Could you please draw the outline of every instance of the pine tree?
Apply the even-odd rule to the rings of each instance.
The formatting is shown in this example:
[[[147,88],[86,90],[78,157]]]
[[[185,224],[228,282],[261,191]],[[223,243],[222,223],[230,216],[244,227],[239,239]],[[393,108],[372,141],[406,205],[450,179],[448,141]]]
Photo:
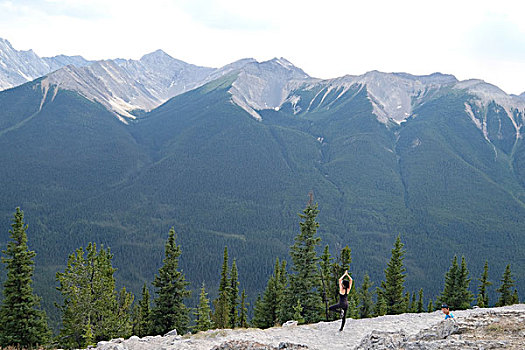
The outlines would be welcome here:
[[[140,337],[151,335],[152,323],[151,317],[150,296],[149,291],[146,284],[144,284],[142,290],[142,297],[138,304],[137,304],[135,313],[136,317],[135,326],[132,333]]]
[[[412,313],[416,313],[417,311],[416,297],[415,292],[413,292],[409,308],[409,312]]]
[[[329,247],[327,244],[324,249],[323,254],[320,259],[320,282],[321,280],[320,293],[324,304],[325,310],[325,317],[327,321],[329,320],[328,307],[332,300],[331,295],[332,295],[330,287],[332,286],[331,281],[332,260],[333,260],[329,252]]]
[[[443,291],[439,297],[439,302],[447,304],[454,309],[456,307],[455,302],[455,292],[457,287],[456,284],[457,280],[456,279],[458,274],[459,268],[457,261],[457,256],[454,256],[451,266],[449,270],[445,275],[445,282]]]
[[[130,309],[134,297],[123,288],[118,295],[115,286],[114,269],[111,264],[112,256],[110,250],[103,247],[99,251],[95,243],[89,243],[86,249],[80,248],[69,256],[65,272],[56,274],[59,285],[58,289],[62,294],[64,304],[58,307],[62,312],[62,327],[59,334],[60,346],[68,348],[82,348],[92,343],[113,338],[130,336],[132,331]]]
[[[219,285],[219,294],[217,298],[214,302],[215,311],[213,315],[214,328],[227,328],[229,324],[231,295],[230,291],[231,287],[230,279],[228,271],[228,251],[226,246],[224,249],[222,270],[221,271],[221,277]]]
[[[248,304],[246,301],[246,296],[244,288],[241,294],[240,314],[239,319],[239,327],[243,328],[247,328],[248,326],[248,310],[247,308]]]
[[[295,306],[293,308],[294,313],[293,315],[293,319],[295,320],[300,324],[306,323],[305,322],[305,320],[303,316],[303,309],[299,300],[297,300],[297,302]]]
[[[259,294],[256,299],[254,306],[253,317],[251,321],[251,323],[254,327],[259,328],[267,328],[268,323],[265,309],[265,305],[263,305],[262,298],[260,294]]]
[[[196,324],[194,328],[195,331],[205,331],[210,329],[213,327],[213,323],[211,319],[211,310],[208,297],[207,299],[207,294],[205,290],[205,285],[203,282],[202,285],[201,290],[199,298],[199,304],[197,310],[193,313],[196,317]]]
[[[422,287],[419,291],[418,296],[418,298],[416,310],[417,313],[420,313],[424,312],[423,305],[423,291]]]
[[[285,316],[287,311],[286,309],[287,305],[285,301],[287,290],[288,279],[288,275],[286,269],[287,262],[283,259],[281,262],[281,264],[278,275],[279,276],[277,286],[277,300],[276,313],[277,315],[276,324],[281,324],[285,322]]]
[[[514,289],[514,291],[512,297],[512,304],[518,304],[519,302],[519,297],[517,289]]]
[[[488,262],[486,259],[484,266],[483,272],[481,278],[479,279],[480,285],[479,283],[478,289],[477,306],[482,308],[485,307],[489,307],[489,301],[488,297],[487,288],[488,286],[492,285],[492,282],[488,281]]]
[[[445,275],[445,284],[444,289],[440,296],[440,301],[447,304],[452,309],[468,309],[473,299],[473,295],[469,290],[470,278],[468,278],[469,273],[466,264],[465,258],[462,256],[461,266],[458,266],[457,260],[457,256],[454,256],[451,268],[449,270]]]
[[[432,300],[429,300],[429,302],[427,306],[427,312],[432,313],[430,312],[434,312],[434,306]]]
[[[238,322],[238,302],[239,302],[238,298],[239,290],[238,273],[235,258],[232,263],[232,266],[230,274],[230,303],[229,308],[230,306],[229,319],[229,327],[233,329],[237,326]]]
[[[187,289],[188,282],[186,282],[184,274],[179,269],[179,258],[181,254],[181,248],[176,243],[175,230],[171,228],[168,235],[168,239],[165,245],[165,256],[163,260],[163,265],[159,269],[152,284],[155,288],[156,296],[154,300],[154,306],[152,310],[153,330],[154,334],[164,334],[174,329],[179,333],[187,332],[189,320],[189,311],[183,301],[191,294]]]
[[[457,298],[455,302],[457,303],[456,309],[468,309],[474,299],[474,295],[469,290],[469,286],[471,279],[467,276],[469,276],[469,270],[468,272],[466,261],[464,256],[462,256],[461,264],[457,278],[456,286],[457,284],[457,289],[455,294]]]
[[[0,311],[0,347],[11,346],[25,348],[33,348],[39,345],[46,344],[50,337],[50,333],[47,323],[46,314],[40,308],[40,299],[33,293],[32,282],[34,267],[33,259],[36,255],[35,251],[30,251],[26,241],[28,241],[26,231],[28,227],[23,221],[24,215],[20,208],[16,208],[11,230],[9,231],[11,240],[7,245],[7,249],[1,252],[6,256],[1,258],[2,263],[6,264],[7,278],[4,284],[4,299]]]
[[[376,298],[377,296],[376,303],[374,309],[374,315],[377,316],[381,316],[386,315],[387,311],[387,304],[382,291],[380,287],[376,287]]]
[[[407,307],[406,301],[404,295],[404,283],[406,276],[404,273],[406,270],[403,265],[403,261],[405,252],[399,236],[398,236],[392,250],[392,255],[385,271],[385,281],[383,281],[381,286],[382,290],[382,295],[387,306],[387,314],[399,314],[405,312]]]
[[[323,309],[323,304],[318,289],[320,284],[317,263],[319,259],[316,254],[316,248],[319,244],[320,238],[315,236],[319,225],[316,221],[316,217],[318,213],[317,204],[313,204],[313,199],[311,194],[310,200],[300,217],[304,221],[300,223],[301,232],[295,238],[294,245],[291,246],[290,253],[293,262],[292,269],[294,273],[290,275],[290,286],[287,293],[288,309],[294,309],[294,316],[300,309],[301,315],[305,322],[310,323],[319,321],[322,317]]]
[[[511,269],[510,268],[510,264],[508,264],[505,269],[505,271],[501,279],[502,284],[496,291],[501,294],[496,306],[501,306],[512,305],[514,301],[513,295],[511,293],[511,289],[515,286],[515,282],[512,277]]]
[[[93,325],[92,325],[90,317],[88,315],[88,319],[87,322],[85,326],[84,341],[87,347],[95,345],[95,337],[93,333]]]
[[[118,328],[118,333],[122,335],[127,337],[131,336],[133,331],[132,322],[132,316],[134,296],[132,293],[128,293],[124,286],[120,291],[117,297],[117,311],[115,315],[114,315],[112,327]]]
[[[279,323],[279,314],[281,298],[280,297],[284,291],[283,281],[281,275],[285,272],[281,270],[281,266],[277,257],[274,268],[274,272],[270,277],[267,283],[267,285],[262,297],[256,305],[254,312],[254,317],[252,321],[255,327],[262,328],[266,328],[274,326]],[[282,266],[284,269],[285,265]]]
[[[359,303],[358,297],[357,293],[354,292],[351,296],[349,292],[348,301],[347,317],[355,319],[358,319],[360,315],[358,307]]]
[[[372,296],[370,292],[370,288],[372,287],[372,283],[368,274],[365,274],[364,278],[363,283],[359,289],[359,293],[358,291],[360,301],[359,308],[359,312],[360,318],[367,318],[372,316],[373,309],[373,305]]]
[[[402,311],[404,312],[410,312],[410,293],[407,291],[405,294],[403,301],[403,305],[402,309],[406,311]]]

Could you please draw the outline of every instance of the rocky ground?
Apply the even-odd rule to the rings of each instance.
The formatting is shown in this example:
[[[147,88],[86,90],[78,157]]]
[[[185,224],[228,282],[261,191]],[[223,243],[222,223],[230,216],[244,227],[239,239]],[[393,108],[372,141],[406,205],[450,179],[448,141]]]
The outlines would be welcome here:
[[[433,313],[393,315],[361,320],[348,319],[344,331],[339,333],[340,321],[328,322],[306,325],[291,325],[263,330],[257,329],[213,330],[190,335],[171,335],[141,338],[135,337],[126,340],[116,339],[109,342],[100,342],[97,346],[97,350],[250,350],[277,350],[282,349],[297,350],[322,349],[451,349],[525,349],[525,303],[501,308],[477,309],[454,312],[455,320],[444,320],[443,314],[438,311]]]

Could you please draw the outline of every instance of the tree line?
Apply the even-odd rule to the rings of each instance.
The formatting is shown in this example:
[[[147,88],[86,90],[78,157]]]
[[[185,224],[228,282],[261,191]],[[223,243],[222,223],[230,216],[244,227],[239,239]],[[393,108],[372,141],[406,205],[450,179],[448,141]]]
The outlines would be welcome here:
[[[179,258],[183,251],[177,243],[174,228],[169,230],[163,261],[151,284],[155,292],[151,297],[148,285],[144,284],[140,301],[124,288],[117,291],[112,263],[113,256],[109,248],[91,243],[85,248],[79,248],[69,256],[64,272],[57,272],[56,277],[63,300],[57,307],[62,316],[62,324],[58,334],[53,337],[47,322],[46,313],[40,308],[40,298],[32,291],[35,252],[29,250],[23,211],[17,208],[11,225],[10,238],[1,260],[6,265],[7,277],[3,287],[4,298],[0,310],[0,347],[12,346],[30,348],[48,344],[65,348],[85,348],[102,340],[135,335],[140,337],[166,333],[175,330],[180,334],[190,330],[196,332],[216,328],[256,327],[265,328],[281,324],[292,319],[302,323],[335,320],[337,315],[329,315],[328,306],[337,302],[338,294],[337,280],[345,271],[349,271],[352,262],[351,249],[346,245],[334,259],[327,244],[321,255],[317,254],[321,241],[317,234],[319,223],[315,220],[319,211],[311,196],[300,217],[300,230],[290,248],[291,265],[289,269],[285,260],[276,259],[273,273],[268,279],[265,290],[257,298],[253,307],[253,317],[249,321],[245,290],[240,291],[236,260],[229,264],[228,247],[224,248],[223,260],[217,298],[210,303],[204,281],[200,290],[198,306],[192,310],[184,304],[190,293],[185,276],[179,268]],[[404,287],[406,272],[403,262],[406,251],[399,235],[394,244],[391,257],[384,271],[385,277],[373,291],[373,284],[367,273],[360,287],[353,284],[349,296],[348,317],[361,318],[409,312],[432,312],[440,303],[446,303],[453,309],[467,309],[473,304],[474,295],[469,289],[471,280],[465,259],[454,257],[450,269],[445,273],[443,290],[435,301],[430,299],[425,309],[423,290],[410,294]],[[507,265],[497,291],[500,296],[494,305],[501,306],[518,303],[519,299],[510,267]],[[493,284],[488,279],[488,262],[486,261],[478,285],[476,303],[479,307],[491,306],[486,289]],[[190,326],[190,313],[195,321]]]

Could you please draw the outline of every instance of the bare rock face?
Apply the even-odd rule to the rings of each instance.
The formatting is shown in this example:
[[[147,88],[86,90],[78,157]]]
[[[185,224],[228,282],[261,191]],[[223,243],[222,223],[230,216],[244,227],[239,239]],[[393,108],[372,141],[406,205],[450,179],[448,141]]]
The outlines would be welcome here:
[[[445,320],[427,329],[422,330],[418,334],[408,337],[401,332],[389,332],[373,331],[363,339],[356,349],[375,349],[379,350],[394,349],[426,349],[430,350],[445,349],[524,349],[525,343],[525,316],[523,312],[511,310],[488,310],[488,312],[478,313],[472,313],[469,317]]]
[[[33,50],[21,51],[14,49],[10,42],[7,40],[0,38],[0,91],[6,89],[13,87],[42,76],[48,73],[68,65],[85,66],[90,62],[80,56],[69,56],[61,55],[53,57],[40,58]]]
[[[309,350],[308,346],[296,344],[284,342],[280,343],[277,347],[269,345],[262,344],[257,342],[247,341],[229,341],[217,346],[213,347],[212,350],[286,350]]]

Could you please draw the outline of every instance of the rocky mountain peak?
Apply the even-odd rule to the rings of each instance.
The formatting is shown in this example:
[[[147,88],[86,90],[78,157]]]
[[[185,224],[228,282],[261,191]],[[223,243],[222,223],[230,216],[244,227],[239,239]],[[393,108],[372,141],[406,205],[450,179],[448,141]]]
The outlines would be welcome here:
[[[80,56],[71,57],[63,55],[46,58],[39,57],[33,50],[19,51],[14,48],[8,40],[0,38],[0,90],[16,86],[40,77],[50,72],[70,64],[81,66],[89,62]]]
[[[145,64],[152,65],[170,66],[174,65],[183,66],[189,66],[190,64],[180,60],[174,58],[162,50],[159,49],[153,52],[147,54],[141,57],[139,61]],[[133,60],[128,60],[131,61]]]
[[[411,115],[414,108],[423,102],[444,86],[451,86],[458,81],[454,76],[435,73],[428,75],[419,76],[406,73],[387,73],[374,70],[359,76],[348,75],[338,78],[325,80],[311,79],[301,88],[319,91],[312,97],[312,101],[303,101],[303,105],[310,107],[315,99],[320,98],[321,103],[314,105],[323,107],[323,103],[333,103],[344,96],[351,87],[358,85],[366,89],[368,96],[378,120],[384,123],[391,121],[398,123],[405,121]],[[299,96],[292,94],[286,100],[298,104]],[[334,91],[337,91],[337,98],[329,101],[324,98]]]
[[[0,38],[0,55],[4,55],[9,51],[15,51],[10,42],[6,39]]]
[[[132,111],[137,110],[144,110],[148,111],[158,106],[170,98],[203,84],[214,69],[195,66],[173,58],[160,49],[152,53],[145,55],[139,60],[126,60],[122,59],[97,61],[84,66],[76,67],[69,65],[48,75],[46,81],[63,89],[72,90],[93,101],[97,101],[116,114],[123,121],[127,118],[134,118]]]
[[[258,110],[279,108],[286,99],[294,86],[300,82],[304,82],[311,79],[302,69],[298,68],[284,58],[275,58],[271,60],[260,62],[253,60],[247,61],[237,69],[238,76],[230,90],[233,102],[245,110],[257,119],[261,118],[257,111]]]

